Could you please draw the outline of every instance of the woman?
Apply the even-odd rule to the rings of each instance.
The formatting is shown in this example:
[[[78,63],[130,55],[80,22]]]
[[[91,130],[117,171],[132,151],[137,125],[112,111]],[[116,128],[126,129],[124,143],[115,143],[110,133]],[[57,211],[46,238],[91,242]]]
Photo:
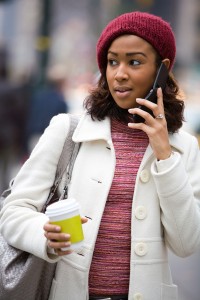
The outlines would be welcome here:
[[[58,261],[49,299],[63,300],[108,299],[146,299],[150,300],[167,299],[178,299],[177,288],[173,283],[170,273],[167,255],[167,247],[181,257],[188,256],[200,248],[200,214],[199,210],[200,190],[199,180],[200,160],[197,140],[192,136],[178,129],[182,127],[184,103],[178,98],[179,88],[170,72],[165,88],[157,90],[157,104],[145,99],[154,82],[159,67],[162,61],[170,71],[174,63],[176,50],[174,35],[169,24],[157,16],[146,13],[132,12],[120,16],[110,22],[102,32],[97,45],[97,58],[101,76],[97,85],[85,102],[86,113],[82,116],[73,136],[74,142],[82,142],[74,167],[68,195],[77,199],[81,205],[82,219],[85,239],[83,248],[79,251],[60,251],[63,247],[70,246],[70,236],[60,233],[60,228],[49,223],[45,215],[37,212],[44,203],[54,179],[56,167],[68,129],[68,116],[60,115],[54,118],[31,155],[17,176],[12,193],[7,199],[2,215],[2,232],[10,244],[34,254],[50,262]],[[145,121],[138,123],[134,122],[133,115],[141,116]],[[150,112],[141,109],[140,105],[146,106]],[[17,226],[18,236],[12,233]]]

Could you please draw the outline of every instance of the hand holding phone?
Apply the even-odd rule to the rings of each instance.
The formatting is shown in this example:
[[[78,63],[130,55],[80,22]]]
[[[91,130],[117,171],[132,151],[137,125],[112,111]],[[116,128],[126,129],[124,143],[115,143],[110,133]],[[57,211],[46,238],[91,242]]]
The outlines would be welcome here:
[[[164,63],[162,62],[157,73],[156,78],[155,80],[152,88],[148,94],[145,98],[145,99],[150,101],[154,103],[157,103],[157,90],[160,86],[163,90],[165,86],[168,76],[168,70]],[[134,114],[133,117],[135,123],[139,123],[144,122],[144,118],[136,114]],[[139,108],[151,114],[152,116],[152,112],[150,109],[145,106],[141,105]]]

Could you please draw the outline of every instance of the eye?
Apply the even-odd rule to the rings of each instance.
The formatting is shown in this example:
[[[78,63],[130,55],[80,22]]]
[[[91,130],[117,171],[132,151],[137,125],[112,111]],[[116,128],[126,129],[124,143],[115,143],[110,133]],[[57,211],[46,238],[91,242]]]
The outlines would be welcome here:
[[[108,65],[112,66],[116,66],[117,65],[117,61],[113,59],[108,59]]]
[[[131,60],[130,63],[130,65],[135,66],[140,65],[140,61],[136,60]]]

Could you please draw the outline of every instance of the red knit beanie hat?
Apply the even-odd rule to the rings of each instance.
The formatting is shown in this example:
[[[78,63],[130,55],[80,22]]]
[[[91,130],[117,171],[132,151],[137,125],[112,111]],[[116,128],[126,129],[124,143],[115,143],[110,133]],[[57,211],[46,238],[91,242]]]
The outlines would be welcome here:
[[[168,58],[170,61],[170,70],[174,63],[176,51],[175,37],[170,24],[159,17],[148,13],[140,12],[129,12],[121,15],[109,22],[101,34],[97,44],[97,60],[99,68],[101,72],[106,69],[107,61],[107,51],[113,40],[122,35],[127,34],[131,34],[136,35],[142,38],[151,44],[157,52],[161,57],[163,59]]]

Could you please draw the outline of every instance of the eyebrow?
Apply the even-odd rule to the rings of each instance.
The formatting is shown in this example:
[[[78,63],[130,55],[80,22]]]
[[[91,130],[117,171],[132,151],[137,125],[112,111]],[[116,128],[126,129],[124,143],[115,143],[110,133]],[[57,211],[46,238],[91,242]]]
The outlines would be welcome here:
[[[141,55],[145,57],[146,57],[146,54],[142,52],[130,52],[126,53],[126,56],[129,57],[130,56]],[[114,52],[109,50],[108,53],[109,54],[111,54],[117,57],[118,55],[118,54]]]

